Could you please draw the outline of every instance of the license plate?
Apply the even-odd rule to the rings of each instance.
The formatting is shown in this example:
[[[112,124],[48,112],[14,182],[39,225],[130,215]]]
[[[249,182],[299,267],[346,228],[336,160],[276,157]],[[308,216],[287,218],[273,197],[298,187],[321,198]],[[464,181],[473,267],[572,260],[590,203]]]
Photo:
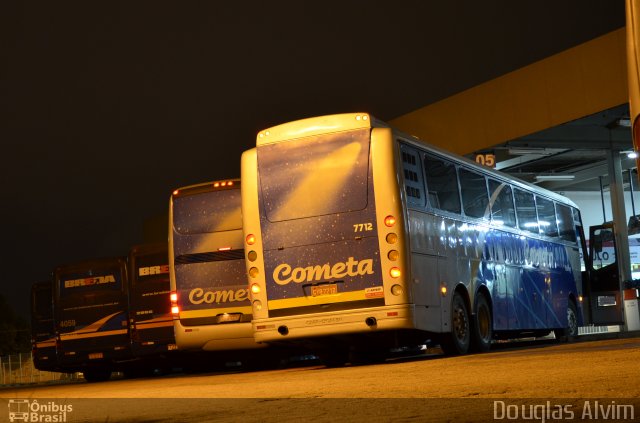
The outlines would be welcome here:
[[[218,320],[218,323],[239,322],[241,319],[242,314],[226,314],[226,313],[217,316]]]
[[[99,352],[101,353],[90,353],[88,356],[89,359],[102,359],[103,357],[103,353]]]
[[[335,284],[327,284],[323,285],[311,286],[311,293],[313,297],[328,295],[337,294],[338,290],[337,289],[337,285]]]

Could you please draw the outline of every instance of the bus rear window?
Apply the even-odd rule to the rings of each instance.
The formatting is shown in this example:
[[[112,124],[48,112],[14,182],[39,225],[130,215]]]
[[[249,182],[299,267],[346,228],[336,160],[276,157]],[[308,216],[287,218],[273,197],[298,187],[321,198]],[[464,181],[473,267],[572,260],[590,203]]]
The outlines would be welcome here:
[[[241,202],[241,196],[239,188],[228,190],[218,190],[176,197],[173,200],[173,226],[178,233],[187,235],[217,232],[242,229]]]
[[[120,268],[106,269],[94,270],[77,273],[62,274],[58,277],[58,281],[61,297],[65,297],[75,295],[84,295],[88,293],[111,291],[119,291],[122,287],[122,277]]]
[[[258,167],[264,206],[268,220],[273,222],[354,211],[361,210],[367,206],[367,188],[370,128],[359,130],[320,135],[303,139],[258,146]]]
[[[163,253],[150,254],[148,255],[136,256],[135,261],[135,273],[132,281],[135,286],[140,283],[153,282],[169,282],[169,269],[167,253],[163,252]]]

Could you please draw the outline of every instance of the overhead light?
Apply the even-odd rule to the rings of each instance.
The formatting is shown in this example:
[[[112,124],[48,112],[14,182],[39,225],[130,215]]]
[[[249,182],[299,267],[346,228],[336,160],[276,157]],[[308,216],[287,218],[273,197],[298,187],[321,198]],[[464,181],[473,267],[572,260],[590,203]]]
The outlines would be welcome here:
[[[557,175],[552,174],[548,175],[539,175],[535,176],[536,181],[564,181],[573,180],[575,179],[575,175],[560,174]]]
[[[631,127],[631,122],[630,118],[621,118],[616,121],[616,124],[621,127],[627,127],[627,128]]]
[[[637,152],[632,150],[627,150],[629,151],[623,151],[620,153],[625,154],[626,154],[627,158],[631,159],[635,159],[638,157],[638,153]]]

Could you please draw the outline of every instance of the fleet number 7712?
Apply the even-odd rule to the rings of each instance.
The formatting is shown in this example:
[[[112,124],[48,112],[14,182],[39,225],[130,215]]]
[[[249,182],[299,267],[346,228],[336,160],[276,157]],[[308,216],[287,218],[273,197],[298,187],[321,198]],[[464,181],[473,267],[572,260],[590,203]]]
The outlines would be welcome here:
[[[371,231],[373,230],[373,224],[371,223],[361,223],[359,224],[355,224],[353,225],[354,229],[354,232]]]

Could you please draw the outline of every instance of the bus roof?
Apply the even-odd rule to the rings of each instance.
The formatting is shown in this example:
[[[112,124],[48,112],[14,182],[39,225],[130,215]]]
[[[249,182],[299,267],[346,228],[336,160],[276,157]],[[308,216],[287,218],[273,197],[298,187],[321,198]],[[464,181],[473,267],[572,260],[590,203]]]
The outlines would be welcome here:
[[[175,189],[172,193],[172,197],[181,194],[185,193],[194,194],[192,193],[211,191],[215,189],[222,188],[227,188],[235,185],[235,186],[239,187],[240,182],[240,178],[231,178],[227,179],[205,182],[182,187]]]
[[[304,119],[293,121],[262,130],[258,133],[256,144],[258,146],[275,143],[288,140],[335,132],[375,127],[388,127],[387,124],[366,113],[344,113]]]

